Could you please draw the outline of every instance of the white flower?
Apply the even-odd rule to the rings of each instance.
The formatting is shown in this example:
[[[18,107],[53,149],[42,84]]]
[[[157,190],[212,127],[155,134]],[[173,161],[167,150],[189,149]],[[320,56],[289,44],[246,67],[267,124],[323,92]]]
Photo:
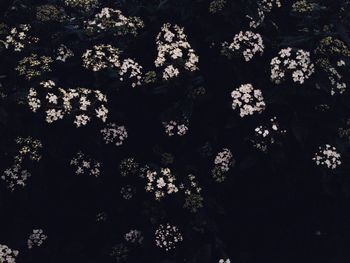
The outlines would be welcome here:
[[[191,71],[190,72],[198,70],[198,65],[199,59],[195,52],[191,47],[184,32],[184,28],[180,27],[177,25],[172,25],[167,23],[162,26],[161,31],[157,36],[156,42],[157,46],[158,53],[155,62],[155,67],[164,67],[163,72],[163,79],[167,80],[178,76],[180,72],[179,68],[180,64],[185,70]],[[176,63],[177,66],[173,65]]]
[[[118,126],[114,123],[109,123],[105,128],[101,130],[101,132],[103,136],[103,138],[106,144],[113,143],[117,146],[118,146],[122,145],[125,140],[127,139],[128,135],[127,131],[125,127],[126,126]]]
[[[8,246],[0,244],[0,262],[3,263],[16,263],[16,257],[18,256],[19,252],[19,251],[11,249]]]
[[[238,88],[232,91],[231,94],[232,99],[233,97],[232,107],[233,109],[237,109],[237,107],[240,111],[240,116],[243,117],[250,115],[252,115],[255,113],[260,113],[264,110],[266,106],[263,98],[261,90],[253,88],[252,84],[243,84]]]
[[[147,170],[146,175],[146,177],[148,181],[145,188],[147,192],[150,192],[155,194],[155,199],[159,201],[162,198],[167,194],[171,194],[176,193],[178,192],[178,188],[175,184],[176,179],[169,168],[161,168],[159,173],[153,170]]]
[[[246,61],[250,61],[254,56],[254,55],[258,54],[262,55],[264,51],[264,46],[263,41],[261,35],[257,33],[253,33],[252,31],[240,31],[239,33],[234,36],[233,42],[229,44],[229,43],[226,42],[222,43],[222,54],[229,57],[236,53],[241,54],[242,54],[245,60]]]
[[[336,148],[328,144],[327,144],[323,146],[320,146],[318,151],[314,155],[313,159],[317,165],[320,165],[325,167],[329,169],[334,169],[338,167],[342,164],[341,159],[341,154],[337,152]]]
[[[155,232],[155,237],[156,245],[161,248],[165,249],[167,251],[174,249],[179,242],[183,241],[183,238],[177,227],[169,224],[168,222],[167,224],[163,225],[163,224],[159,225],[159,226]]]
[[[27,243],[28,249],[32,249],[34,247],[40,247],[44,242],[47,238],[48,237],[44,234],[42,229],[33,229],[33,231],[31,235],[29,237],[27,241]]]
[[[70,162],[71,167],[72,166],[76,168],[75,172],[77,175],[84,174],[89,174],[92,176],[97,177],[100,175],[100,171],[101,163],[93,159],[79,151],[72,159]]]
[[[271,79],[273,83],[280,84],[287,76],[291,76],[293,81],[300,84],[303,84],[305,80],[309,79],[314,72],[314,65],[311,61],[310,57],[310,53],[301,49],[294,51],[290,48],[286,48],[280,50],[277,57],[274,57],[271,61]]]

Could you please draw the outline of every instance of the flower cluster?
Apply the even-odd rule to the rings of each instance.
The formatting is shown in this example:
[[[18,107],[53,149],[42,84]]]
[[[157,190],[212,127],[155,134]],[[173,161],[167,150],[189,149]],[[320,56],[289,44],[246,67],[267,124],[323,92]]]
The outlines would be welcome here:
[[[77,175],[84,174],[88,174],[92,176],[98,177],[100,175],[100,171],[101,163],[87,156],[81,152],[78,152],[72,159],[69,164],[75,168],[75,172]]]
[[[171,225],[168,223],[164,225],[162,224],[161,223],[155,232],[155,236],[156,246],[157,246],[168,251],[173,249],[176,248],[177,243],[182,242],[183,240],[182,234],[180,233],[178,228],[175,226]]]
[[[86,50],[84,54],[82,55],[83,61],[83,66],[88,69],[90,69],[94,71],[99,71],[103,69],[110,68],[117,68],[120,66],[120,62],[119,58],[120,52],[118,48],[112,47],[111,45],[99,44],[101,45],[96,45],[91,49]]]
[[[139,171],[140,165],[134,158],[125,158],[120,162],[119,167],[120,174],[123,176],[132,176],[136,175]]]
[[[266,125],[261,125],[255,128],[254,133],[255,131],[254,136],[251,140],[251,143],[252,141],[254,147],[262,151],[263,152],[267,152],[270,146],[275,143],[278,138],[282,135],[286,133],[286,130],[281,129],[279,125],[276,117],[272,117]]]
[[[232,153],[229,149],[225,148],[223,148],[223,150],[216,155],[214,162],[215,166],[218,166],[224,172],[230,171],[229,170],[233,163],[233,157]]]
[[[169,136],[173,136],[176,134],[180,136],[182,136],[186,134],[188,130],[188,128],[185,123],[179,123],[173,120],[167,122],[163,122],[163,125],[165,129],[165,133]]]
[[[11,28],[10,33],[10,34],[6,36],[5,40],[1,42],[3,42],[6,48],[12,48],[13,50],[18,52],[23,50],[27,44],[35,43],[39,41],[39,39],[28,35],[29,30],[30,32],[31,26],[28,24],[20,24],[19,26]]]
[[[125,126],[117,126],[117,124],[113,123],[108,123],[107,126],[100,131],[106,144],[113,143],[117,146],[121,146],[127,138],[128,136],[127,130],[126,130]]]
[[[258,54],[262,55],[264,51],[264,46],[262,38],[260,34],[249,31],[241,31],[234,36],[233,42],[230,43],[226,42],[222,43],[222,48],[221,53],[229,58],[236,54],[241,55],[241,53],[246,61],[250,61],[254,56],[254,55]]]
[[[218,263],[231,263],[230,259],[228,258],[226,259],[220,259]]]
[[[318,151],[314,155],[313,159],[317,165],[320,165],[325,167],[329,169],[334,169],[341,165],[341,156],[340,154],[335,147],[328,144],[327,144],[323,146],[320,146]]]
[[[124,235],[125,240],[128,242],[135,244],[141,244],[143,241],[143,237],[141,231],[134,229],[135,230],[131,230]]]
[[[74,55],[73,51],[63,44],[62,44],[58,47],[57,52],[56,60],[64,62],[66,62],[67,59],[74,56]]]
[[[187,70],[192,72],[198,70],[198,66],[199,59],[195,52],[191,47],[184,32],[184,28],[177,25],[172,25],[167,23],[162,26],[161,31],[157,36],[156,41],[158,53],[155,63],[155,67],[164,67],[163,72],[163,78],[166,80],[176,77],[180,74],[179,68],[182,67]]]
[[[14,250],[5,245],[0,244],[0,262],[3,263],[15,263],[16,261],[16,257],[18,256],[19,252],[20,251]]]
[[[227,3],[227,1],[225,0],[212,0],[210,3],[209,8],[209,12],[212,13],[217,13],[223,10]]]
[[[226,179],[226,175],[227,173],[234,164],[236,162],[234,161],[232,152],[227,148],[223,148],[216,156],[214,160],[214,167],[212,170],[212,174],[214,179],[218,182],[222,182]]]
[[[21,163],[15,163],[10,167],[6,169],[1,177],[2,180],[4,180],[9,190],[12,191],[16,190],[19,187],[25,187],[27,179],[32,175],[27,171],[28,170],[23,169]]]
[[[109,31],[116,35],[124,35],[128,34],[137,35],[139,29],[144,28],[144,23],[140,18],[136,17],[128,17],[124,16],[120,10],[104,7],[106,8],[102,8],[100,12],[96,14],[94,18],[85,22],[87,31],[93,33],[97,33]]]
[[[131,85],[133,86],[131,87],[137,87],[135,86],[141,85],[142,75],[142,66],[137,62],[132,59],[128,58],[126,59],[124,59],[123,62],[122,62],[118,72],[119,74],[119,79],[122,81],[124,81],[125,76],[126,77],[132,81]]]
[[[64,4],[69,7],[79,10],[85,11],[89,11],[99,6],[99,1],[97,0],[64,0]]]
[[[16,163],[20,163],[24,161],[25,158],[28,158],[28,160],[37,162],[41,159],[41,155],[40,151],[43,147],[41,141],[33,138],[31,137],[17,137],[15,141],[15,142],[19,149],[17,154],[14,158]]]
[[[16,69],[21,76],[24,75],[28,81],[36,77],[40,76],[44,73],[52,71],[51,70],[50,66],[54,60],[50,57],[46,56],[39,56],[36,54],[32,53],[31,55],[20,60]]]
[[[42,149],[42,145],[41,141],[34,139],[31,137],[18,137],[15,141],[18,148],[17,154],[14,157],[14,161],[11,167],[7,168],[3,173],[1,179],[6,183],[7,187],[10,191],[14,191],[19,187],[25,187],[27,179],[31,176],[30,172],[23,168],[23,165],[26,160],[31,161],[38,162],[41,158],[40,150]]]
[[[271,80],[276,84],[280,84],[289,74],[293,81],[297,83],[302,84],[314,73],[314,65],[311,61],[310,57],[310,53],[301,49],[296,50],[296,51],[289,47],[279,51],[278,56],[273,58],[271,61]]]
[[[320,41],[319,45],[315,51],[315,55],[318,57],[316,61],[316,65],[323,71],[327,74],[329,80],[331,85],[331,95],[340,94],[344,93],[346,89],[347,85],[342,76],[347,74],[345,70],[347,65],[346,60],[350,58],[350,51],[344,42],[338,39],[334,38],[330,36],[325,38]]]
[[[247,16],[250,20],[249,26],[253,28],[257,28],[258,27],[264,22],[265,18],[265,14],[271,12],[274,6],[279,7],[281,7],[281,3],[280,0],[260,0],[256,2],[258,6],[257,11],[257,17],[255,17],[255,18],[248,15]]]
[[[55,21],[59,22],[60,21],[62,20],[64,16],[61,13],[61,11],[57,6],[49,4],[43,4],[45,5],[41,5],[36,8],[36,19],[42,22]]]
[[[231,94],[232,99],[233,97],[232,107],[234,110],[238,108],[240,111],[240,116],[243,117],[247,116],[252,115],[255,113],[260,113],[264,110],[265,110],[266,105],[263,98],[261,90],[257,89],[254,89],[253,85],[251,84],[243,84],[238,88],[232,91]]]
[[[31,234],[30,235],[27,241],[27,243],[28,249],[32,249],[34,247],[40,247],[44,242],[47,238],[47,235],[45,235],[42,229],[33,229],[33,233]]]
[[[293,12],[303,14],[311,12],[314,8],[315,6],[316,5],[308,0],[299,0],[295,2],[294,2],[292,6],[292,10]]]
[[[194,213],[198,211],[199,208],[203,207],[203,198],[201,195],[202,188],[200,187],[197,179],[193,174],[189,174],[187,177],[187,181],[184,181],[186,182],[180,184],[179,189],[184,192],[185,196],[185,202],[183,206],[185,208]]]
[[[92,116],[94,115],[104,123],[107,119],[108,110],[104,105],[107,101],[106,95],[104,95],[101,91],[84,88],[67,89],[57,88],[55,82],[50,80],[41,82],[39,91],[31,87],[27,96],[27,101],[30,109],[35,113],[42,105],[46,114],[46,122],[51,123],[63,118],[66,115],[75,114],[74,123],[77,127],[85,126],[90,121]]]
[[[175,184],[176,179],[169,168],[161,168],[159,172],[149,169],[146,174],[147,182],[147,184],[145,188],[147,192],[149,192],[154,193],[156,201],[157,200],[161,200],[166,194],[170,194],[177,193],[179,190],[177,186]]]

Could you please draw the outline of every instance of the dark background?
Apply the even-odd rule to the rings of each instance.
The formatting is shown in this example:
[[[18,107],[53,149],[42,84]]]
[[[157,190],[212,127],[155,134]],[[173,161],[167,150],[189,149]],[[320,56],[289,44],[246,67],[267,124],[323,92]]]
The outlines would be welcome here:
[[[10,26],[22,23],[30,23],[41,41],[37,46],[18,55],[3,49],[0,62],[1,83],[8,96],[0,101],[0,144],[1,150],[0,169],[10,166],[15,150],[15,136],[31,136],[43,142],[42,161],[28,165],[32,174],[25,189],[10,193],[2,182],[0,188],[0,243],[21,251],[16,262],[113,262],[108,255],[114,245],[123,242],[123,235],[131,229],[140,229],[145,237],[142,247],[131,247],[127,262],[218,262],[220,258],[230,257],[231,262],[305,262],[350,263],[349,143],[337,136],[338,129],[349,116],[349,93],[331,98],[326,86],[316,90],[315,83],[323,84],[322,77],[318,72],[302,87],[287,81],[277,87],[270,82],[270,61],[282,47],[290,46],[313,51],[320,39],[330,34],[348,42],[346,21],[338,19],[341,8],[348,8],[347,1],[317,1],[328,8],[321,12],[302,18],[291,15],[291,1],[282,2],[282,7],[268,14],[263,26],[255,30],[264,37],[265,54],[247,63],[238,58],[230,60],[220,55],[218,46],[209,47],[212,42],[219,43],[230,39],[241,30],[248,30],[245,14],[255,11],[255,1],[231,1],[221,13],[214,15],[208,12],[209,1],[200,0],[154,1],[101,1],[103,6],[118,7],[127,15],[141,16],[146,26],[135,39],[120,40],[110,36],[92,38],[73,32],[68,23],[40,22],[35,19],[35,7],[47,3],[62,5],[59,1],[0,1],[2,21]],[[33,52],[48,54],[61,42],[74,49],[75,57],[65,64],[55,63],[51,74],[64,87],[82,86],[100,89],[108,94],[109,121],[126,125],[129,137],[123,146],[105,145],[99,131],[103,125],[96,121],[83,128],[74,128],[72,119],[65,119],[49,125],[44,120],[44,113],[32,114],[26,104],[20,104],[31,84],[19,77],[14,69],[20,58]],[[97,43],[107,43],[125,47],[125,53],[134,58],[147,70],[152,70],[156,52],[155,37],[165,21],[183,26],[191,44],[200,58],[199,72],[167,83],[159,82],[135,88],[117,83],[107,72],[95,74],[81,68],[80,55],[88,48]],[[133,157],[141,163],[161,166],[161,155],[164,151],[172,153],[176,159],[170,167],[180,179],[191,171],[196,175],[203,189],[204,207],[197,213],[193,214],[182,208],[182,202],[174,196],[157,203],[151,194],[144,193],[144,181],[121,177],[117,168],[122,158]],[[230,91],[244,83],[250,83],[262,90],[268,107],[263,114],[241,119],[231,107]],[[248,139],[254,128],[273,116],[277,116],[287,133],[281,142],[265,154],[254,149]],[[174,252],[165,253],[155,246],[154,232],[158,225],[165,222],[177,225],[183,234],[184,240]],[[323,171],[314,165],[312,158],[318,146],[330,142],[342,152],[343,165],[334,172]],[[230,148],[237,163],[224,183],[216,183],[210,174],[215,154],[224,147]],[[103,163],[101,177],[76,176],[69,163],[73,155],[80,150]],[[166,137],[161,122],[167,116],[176,116],[183,112],[190,120],[188,135],[182,137]],[[49,238],[42,247],[31,250],[26,249],[26,241],[33,228],[42,228]],[[128,201],[121,198],[120,189],[127,184],[133,184],[137,190],[134,198]],[[206,95],[190,100],[185,94],[199,86],[205,87]],[[205,158],[198,153],[207,142],[213,149],[211,157]],[[335,25],[331,33],[314,33],[325,25]],[[96,214],[103,211],[107,214],[106,222],[96,223]],[[325,113],[314,108],[326,102],[331,108]],[[67,14],[83,19],[87,14],[66,10]],[[310,28],[310,32],[304,33],[298,31],[302,27]]]

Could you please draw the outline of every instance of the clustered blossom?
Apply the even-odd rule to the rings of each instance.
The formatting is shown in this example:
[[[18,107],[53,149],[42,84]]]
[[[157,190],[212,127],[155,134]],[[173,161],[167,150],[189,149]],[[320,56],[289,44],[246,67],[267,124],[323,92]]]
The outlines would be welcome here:
[[[119,69],[119,79],[122,81],[124,81],[125,76],[126,77],[132,81],[132,87],[137,87],[135,86],[141,85],[142,75],[142,66],[137,62],[132,59],[128,58],[129,59],[124,59]]]
[[[69,7],[74,8],[78,10],[89,11],[99,6],[99,1],[97,0],[64,0],[64,4]]]
[[[294,2],[292,6],[292,11],[298,13],[302,14],[311,12],[314,8],[315,6],[316,5],[308,0],[299,0],[295,2]]]
[[[1,178],[6,184],[7,188],[11,191],[13,191],[20,187],[24,188],[27,180],[31,175],[27,170],[23,169],[20,163],[15,163],[10,167],[6,169],[1,177]]]
[[[135,86],[141,85],[142,75],[142,66],[137,62],[130,58],[125,59],[121,61],[119,56],[120,52],[118,48],[113,47],[110,45],[101,44],[93,46],[93,49],[89,49],[82,55],[83,61],[83,66],[88,69],[95,71],[99,71],[105,69],[116,69],[119,76],[120,81],[124,81],[125,78],[130,79],[132,83],[132,87],[137,87]]]
[[[314,155],[313,159],[317,165],[320,165],[325,167],[329,169],[334,169],[341,165],[341,155],[334,146],[332,146],[328,144],[327,144],[323,146],[320,146],[318,151]]]
[[[228,258],[226,259],[220,259],[218,263],[231,263],[230,259]]]
[[[119,49],[112,46],[108,44],[107,45],[103,44],[99,44],[101,45],[96,45],[91,49],[86,50],[86,52],[82,55],[83,61],[83,66],[88,69],[90,69],[94,71],[99,71],[103,69],[110,68],[117,68],[120,66],[120,62],[119,57],[120,53]]]
[[[128,136],[127,130],[126,130],[125,126],[118,126],[117,124],[113,123],[108,123],[106,127],[101,130],[101,133],[106,144],[107,144],[111,143],[116,145],[117,146],[121,146],[127,138]]]
[[[64,62],[66,62],[67,59],[74,56],[74,55],[73,51],[66,46],[67,45],[62,44],[58,47],[57,52],[56,60]]]
[[[27,80],[30,80],[43,74],[51,71],[50,67],[53,61],[54,60],[50,57],[46,56],[38,56],[38,54],[36,54],[32,53],[30,56],[26,57],[19,61],[18,65],[15,69],[17,70],[19,75],[24,75]]]
[[[210,3],[209,8],[209,12],[212,13],[216,13],[222,11],[226,5],[227,1],[225,0],[212,0]]]
[[[131,230],[124,235],[125,240],[128,242],[135,244],[142,244],[143,240],[143,237],[141,231],[134,229],[132,230]]]
[[[184,192],[185,196],[185,201],[183,207],[189,210],[194,213],[198,211],[199,208],[203,207],[203,198],[201,195],[202,188],[200,187],[197,179],[193,174],[189,174],[186,179],[187,179],[185,182],[180,184],[179,189]]]
[[[246,17],[250,19],[250,21],[249,26],[252,28],[256,28],[258,27],[264,22],[265,18],[265,14],[271,12],[274,6],[279,7],[281,7],[281,1],[279,0],[260,0],[256,2],[258,6],[257,11],[257,17],[254,18],[248,15]]]
[[[158,53],[155,63],[155,67],[164,67],[163,72],[163,78],[166,80],[173,78],[179,75],[180,71],[180,67],[191,72],[198,70],[198,66],[199,59],[195,52],[187,40],[187,36],[184,32],[184,28],[177,25],[172,25],[167,23],[162,26],[161,31],[157,36],[156,41]]]
[[[16,263],[16,257],[18,256],[19,252],[20,251],[14,250],[5,245],[0,244],[0,262],[3,263]]]
[[[173,249],[176,248],[177,244],[178,243],[183,241],[183,239],[182,235],[177,227],[169,224],[170,223],[164,224],[166,225],[160,224],[159,226],[155,232],[155,236],[156,246],[157,246],[168,251]]]
[[[11,28],[10,33],[11,34],[7,35],[4,41],[0,41],[5,45],[5,48],[11,48],[15,51],[17,52],[22,51],[25,47],[25,46],[29,44],[38,42],[40,40],[39,39],[28,35],[29,32],[31,28],[32,27],[28,24],[21,24],[16,27]]]
[[[81,152],[78,152],[72,159],[69,164],[75,168],[75,172],[77,175],[84,174],[88,174],[92,176],[98,177],[100,174],[101,163],[87,156]]]
[[[215,166],[218,166],[224,172],[228,172],[231,167],[233,163],[233,157],[232,153],[229,149],[225,148],[223,148],[223,150],[216,155],[214,162]]]
[[[120,174],[123,176],[134,176],[138,173],[140,168],[140,164],[133,158],[125,158],[120,162],[119,167]]]
[[[163,125],[165,129],[165,133],[169,136],[173,136],[176,134],[180,136],[182,136],[186,134],[188,130],[188,128],[185,123],[179,123],[173,120],[167,122],[163,122]]]
[[[19,163],[23,162],[25,158],[28,158],[28,160],[38,162],[41,158],[41,154],[40,152],[43,146],[42,145],[41,141],[33,138],[29,136],[30,137],[16,137],[15,142],[18,147],[18,152],[16,156],[14,157],[15,161],[15,162]]]
[[[338,94],[342,94],[346,91],[347,85],[342,76],[347,74],[346,68],[348,68],[346,62],[350,57],[350,51],[346,44],[342,41],[330,36],[325,38],[320,41],[319,45],[315,51],[315,55],[319,58],[316,61],[316,65],[323,71],[327,74],[329,80],[331,85],[330,91],[332,96]]]
[[[149,169],[146,174],[147,182],[145,189],[148,192],[154,193],[155,197],[156,200],[160,201],[166,194],[170,194],[177,193],[179,190],[177,186],[175,184],[176,179],[169,168],[161,168],[159,172]]]
[[[260,89],[254,89],[253,85],[251,84],[243,84],[238,88],[232,91],[231,94],[232,99],[233,97],[232,107],[235,111],[235,109],[239,109],[241,118],[242,117],[252,115],[255,113],[260,113],[265,110],[266,105],[261,91]]]
[[[128,17],[124,16],[120,10],[104,7],[106,8],[102,8],[100,12],[96,14],[94,18],[85,22],[86,28],[89,32],[94,32],[98,33],[107,31],[111,31],[116,35],[124,35],[128,34],[137,35],[139,29],[144,28],[144,23],[140,18],[136,17]]]
[[[59,22],[63,20],[64,18],[63,12],[58,8],[60,7],[50,4],[45,4],[43,5],[37,6],[36,11],[36,19],[42,22],[54,21]]]
[[[106,123],[108,111],[104,103],[107,103],[107,98],[101,91],[84,88],[67,89],[57,88],[55,82],[48,80],[40,83],[40,89],[30,88],[29,92],[27,96],[27,100],[29,107],[33,112],[37,112],[42,106],[46,114],[46,122],[51,123],[60,119],[63,119],[65,115],[74,114],[74,124],[78,127],[85,126],[90,121],[92,116],[94,116],[104,122]]]
[[[264,46],[262,38],[260,34],[249,31],[241,31],[235,35],[232,43],[226,42],[222,43],[222,48],[221,53],[226,56],[230,58],[236,54],[243,55],[245,61],[249,61],[257,54],[263,55],[264,50]]]
[[[214,160],[214,167],[212,170],[212,174],[214,179],[218,182],[222,182],[226,179],[226,175],[227,173],[234,164],[235,162],[232,152],[227,148],[223,148],[216,156]]]
[[[30,235],[27,241],[27,245],[28,249],[32,249],[34,247],[40,247],[44,242],[47,238],[47,235],[45,235],[42,229],[33,229],[33,233],[31,234]]]
[[[286,130],[281,129],[276,117],[272,117],[266,125],[261,125],[255,128],[254,132],[254,138],[251,139],[252,142],[254,147],[264,152],[267,152],[270,145],[274,144],[280,135],[286,134]]]
[[[301,49],[296,50],[296,51],[289,47],[279,51],[278,56],[273,58],[271,61],[271,79],[275,84],[279,84],[286,79],[285,78],[290,76],[295,83],[303,84],[314,72],[314,65],[311,61],[310,57],[310,53]]]
[[[23,168],[24,161],[29,161],[38,162],[41,158],[40,150],[42,149],[42,142],[31,137],[18,137],[15,141],[18,147],[17,153],[14,157],[14,161],[11,167],[7,168],[2,174],[1,179],[5,182],[7,187],[11,192],[15,190],[20,187],[22,188],[26,186],[26,182],[31,175],[30,172]]]

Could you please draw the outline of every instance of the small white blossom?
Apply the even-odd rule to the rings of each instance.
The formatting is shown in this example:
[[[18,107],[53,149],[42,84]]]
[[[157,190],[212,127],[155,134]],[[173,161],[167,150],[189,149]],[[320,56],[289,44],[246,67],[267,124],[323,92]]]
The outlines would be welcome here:
[[[235,109],[239,109],[241,118],[242,117],[252,115],[255,113],[260,113],[265,110],[266,105],[263,98],[261,90],[253,88],[252,84],[243,84],[238,88],[232,91],[231,94],[232,99],[233,97],[232,107],[235,111]]]
[[[170,223],[164,224],[166,225],[161,224],[155,232],[155,237],[156,245],[161,248],[165,249],[165,251],[168,251],[173,249],[176,248],[177,243],[182,242],[183,238],[177,227],[169,224]]]
[[[117,146],[118,146],[122,145],[127,138],[128,136],[127,130],[126,130],[125,126],[118,126],[114,123],[109,123],[105,128],[101,130],[101,133],[106,144],[113,143]]]
[[[40,247],[44,242],[47,238],[47,235],[45,235],[42,229],[33,229],[33,231],[31,235],[29,237],[27,241],[27,243],[28,249],[32,249],[34,247]]]
[[[337,150],[336,148],[328,144],[327,144],[323,146],[320,146],[318,151],[314,155],[313,159],[317,165],[323,166],[329,169],[334,169],[340,166],[342,162],[341,161],[341,155]]]
[[[290,48],[281,49],[278,54],[279,55],[271,60],[271,79],[273,83],[280,84],[287,76],[291,77],[293,81],[297,83],[302,84],[314,73],[314,64],[311,62],[310,53],[301,49],[295,51]]]
[[[176,179],[169,168],[162,168],[161,167],[160,172],[158,172],[154,170],[147,170],[146,177],[147,178],[146,191],[149,192],[154,193],[156,201],[157,200],[161,200],[161,198],[165,197],[166,194],[171,194],[176,193],[178,192],[178,188],[175,184]]]
[[[258,54],[262,55],[264,51],[264,46],[263,41],[261,35],[257,33],[253,33],[252,31],[240,31],[239,33],[234,36],[233,42],[229,44],[230,43],[226,42],[222,43],[222,51],[221,51],[223,55],[230,57],[235,54],[243,55],[245,61],[250,61],[254,56],[254,55]]]
[[[77,175],[84,174],[88,174],[97,178],[100,174],[101,163],[80,152],[78,152],[72,159],[69,164],[75,168],[75,172]]]
[[[0,244],[0,262],[3,263],[16,263],[16,257],[18,256],[19,252],[20,251],[14,250],[5,245]]]

